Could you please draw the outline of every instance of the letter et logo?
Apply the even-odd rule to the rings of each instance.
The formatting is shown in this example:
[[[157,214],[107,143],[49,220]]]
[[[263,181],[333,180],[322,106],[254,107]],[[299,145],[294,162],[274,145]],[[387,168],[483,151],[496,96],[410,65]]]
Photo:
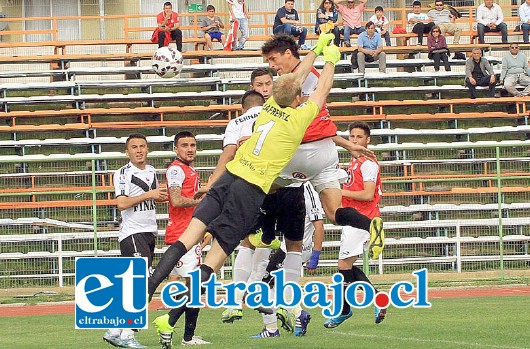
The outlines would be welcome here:
[[[81,257],[76,259],[75,264],[75,329],[100,329],[117,328],[142,329],[147,328],[148,315],[147,296],[148,266],[146,257]]]

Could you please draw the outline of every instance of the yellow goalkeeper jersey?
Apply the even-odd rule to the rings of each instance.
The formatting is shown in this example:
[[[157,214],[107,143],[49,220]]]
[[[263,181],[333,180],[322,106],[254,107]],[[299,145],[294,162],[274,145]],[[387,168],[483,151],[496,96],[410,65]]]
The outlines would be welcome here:
[[[301,142],[306,129],[319,112],[319,108],[317,104],[311,101],[302,104],[296,108],[281,108],[275,101],[271,96],[264,105],[262,111],[257,118],[253,129],[254,131],[250,138],[236,151],[235,158],[226,165],[228,171],[261,188],[264,192],[268,193],[274,181],[292,158],[297,148]]]

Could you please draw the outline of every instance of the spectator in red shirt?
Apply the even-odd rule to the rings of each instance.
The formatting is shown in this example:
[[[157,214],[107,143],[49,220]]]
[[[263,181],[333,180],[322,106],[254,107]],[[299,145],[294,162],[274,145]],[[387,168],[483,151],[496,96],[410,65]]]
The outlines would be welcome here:
[[[177,13],[172,11],[172,6],[171,2],[164,2],[164,10],[157,15],[157,22],[158,26],[153,35],[151,40],[153,43],[158,42],[158,48],[168,46],[171,40],[175,40],[178,51],[182,52],[182,32],[179,28],[180,26],[180,22],[179,17]]]

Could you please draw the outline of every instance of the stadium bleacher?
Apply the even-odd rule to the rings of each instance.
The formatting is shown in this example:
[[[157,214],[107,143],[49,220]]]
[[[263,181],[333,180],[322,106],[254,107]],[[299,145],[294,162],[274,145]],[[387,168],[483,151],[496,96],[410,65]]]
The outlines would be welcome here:
[[[0,261],[7,262],[0,269],[0,278],[5,283],[11,279],[37,277],[59,285],[70,284],[73,273],[72,261],[75,256],[118,255],[116,228],[119,216],[112,197],[112,173],[125,159],[122,151],[126,135],[136,131],[146,133],[152,150],[150,157],[161,175],[165,165],[173,156],[171,149],[172,136],[177,130],[191,128],[197,135],[200,149],[195,167],[205,182],[219,157],[224,128],[229,119],[240,115],[238,100],[249,85],[250,70],[268,65],[254,58],[261,57],[259,50],[239,52],[188,51],[182,77],[163,80],[154,75],[149,64],[154,45],[131,35],[148,29],[128,25],[130,38],[90,42],[51,40],[37,43],[10,41],[0,43],[1,80],[0,177]],[[379,260],[371,262],[371,270],[378,273],[408,270],[411,265],[427,265],[456,272],[489,268],[499,263],[501,244],[506,248],[504,258],[507,267],[522,268],[530,259],[530,188],[528,184],[528,141],[530,133],[527,105],[530,99],[509,97],[469,99],[464,82],[463,61],[450,61],[455,68],[450,72],[434,72],[423,48],[412,45],[385,48],[391,57],[388,62],[389,73],[381,74],[370,64],[365,75],[349,72],[348,48],[342,48],[344,58],[338,65],[329,105],[332,117],[342,131],[350,121],[368,121],[372,127],[372,148],[380,159],[384,188],[382,213],[388,238],[387,248]],[[326,225],[329,238],[325,241],[322,262],[323,270],[334,270],[340,235],[336,226]],[[489,59],[498,69],[504,45],[485,44],[477,46],[492,49]],[[82,45],[108,49],[108,53],[77,53]],[[161,233],[168,215],[163,207],[158,217]],[[258,43],[265,39],[267,27],[259,23],[264,32],[251,38]],[[415,34],[405,34],[392,40],[413,41]],[[195,46],[204,40],[189,36],[186,44]],[[462,45],[453,48],[467,52],[478,45]],[[22,261],[16,273],[8,269],[15,261]],[[347,163],[350,155],[341,151],[341,163]],[[42,270],[33,270],[32,261],[40,261]],[[228,261],[222,274],[230,277],[230,265]],[[13,54],[28,48],[33,54]],[[95,231],[99,246],[93,245]]]

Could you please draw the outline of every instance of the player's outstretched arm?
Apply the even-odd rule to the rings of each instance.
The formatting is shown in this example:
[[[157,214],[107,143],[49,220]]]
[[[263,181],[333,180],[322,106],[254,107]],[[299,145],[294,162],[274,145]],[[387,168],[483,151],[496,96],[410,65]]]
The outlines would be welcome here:
[[[337,46],[331,45],[332,46],[327,46],[323,49],[325,65],[323,70],[318,81],[317,87],[313,93],[309,98],[309,100],[317,104],[320,109],[325,102],[333,84],[333,79],[334,75],[335,65],[340,59],[340,52]]]
[[[299,81],[303,82],[307,77],[311,71],[313,67],[316,57],[320,55],[323,51],[324,47],[326,47],[331,43],[334,38],[334,34],[324,33],[320,34],[316,45],[309,52],[302,61],[295,73]]]

